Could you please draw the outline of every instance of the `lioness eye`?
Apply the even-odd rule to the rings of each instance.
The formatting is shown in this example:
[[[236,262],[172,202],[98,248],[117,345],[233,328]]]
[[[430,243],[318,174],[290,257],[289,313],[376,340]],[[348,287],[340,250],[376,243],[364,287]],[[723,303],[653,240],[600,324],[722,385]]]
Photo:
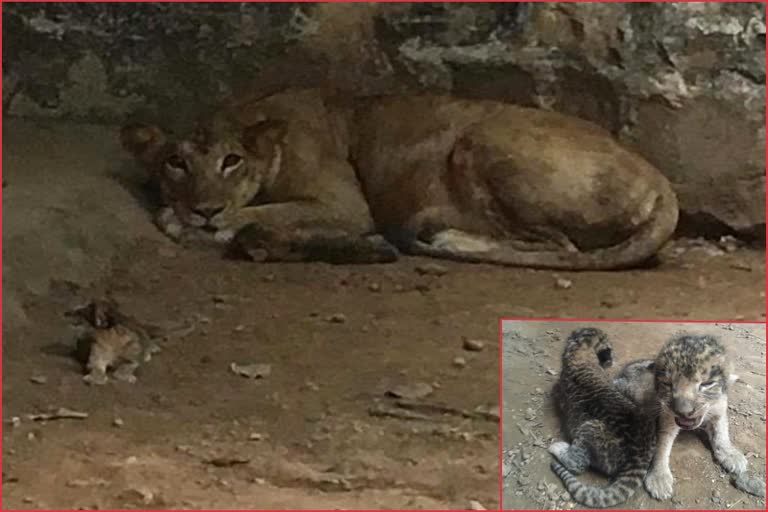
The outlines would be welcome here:
[[[222,170],[228,167],[233,167],[240,163],[244,159],[238,155],[227,155],[221,163]]]
[[[243,160],[241,156],[234,154],[229,154],[222,159],[221,167],[221,171],[225,176],[232,172],[239,167]]]
[[[177,155],[173,155],[166,160],[166,168],[173,178],[182,178],[187,171],[187,165],[184,159]]]

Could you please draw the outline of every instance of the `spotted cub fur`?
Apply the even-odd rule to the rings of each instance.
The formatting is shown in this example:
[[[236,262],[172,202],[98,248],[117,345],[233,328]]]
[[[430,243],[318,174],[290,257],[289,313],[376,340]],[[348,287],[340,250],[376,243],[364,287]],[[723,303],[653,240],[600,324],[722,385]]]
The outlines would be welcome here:
[[[691,430],[703,428],[708,435],[715,458],[726,471],[736,474],[744,472],[747,466],[747,459],[738,449],[732,446],[729,435],[727,411],[728,407],[727,394],[729,384],[736,380],[721,340],[711,336],[682,335],[667,342],[654,361],[649,360],[631,363],[625,367],[615,381],[631,396],[638,400],[661,403],[661,412],[658,425],[658,443],[651,467],[645,479],[645,487],[654,498],[661,500],[669,499],[673,494],[674,479],[669,466],[669,462],[672,446],[680,430]]]
[[[557,460],[552,462],[552,468],[563,481],[574,500],[590,508],[604,508],[618,505],[629,499],[640,486],[650,463],[655,442],[655,424],[656,412],[652,407],[639,407],[616,388],[605,370],[613,361],[613,350],[604,332],[593,327],[575,330],[568,338],[562,360],[559,388],[565,433],[572,439],[572,443],[556,442],[548,448]],[[574,475],[584,472],[589,466],[613,478],[607,486],[594,486],[583,484]]]

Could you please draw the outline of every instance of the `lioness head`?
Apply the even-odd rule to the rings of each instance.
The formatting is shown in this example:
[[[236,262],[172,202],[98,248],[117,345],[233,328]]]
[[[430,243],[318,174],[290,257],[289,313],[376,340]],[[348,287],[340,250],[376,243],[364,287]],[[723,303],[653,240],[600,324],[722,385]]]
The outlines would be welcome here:
[[[725,395],[728,386],[736,377],[731,374],[731,366],[726,356],[725,348],[717,338],[710,336],[702,336],[684,335],[668,341],[664,346],[655,361],[655,377],[657,394],[663,406],[674,412],[676,424],[682,429],[694,429],[699,427],[708,416],[711,407]]]
[[[212,123],[198,127],[191,136],[173,139],[157,126],[130,123],[121,130],[121,141],[124,147],[148,168],[153,177],[160,185],[165,202],[172,207],[179,220],[185,225],[207,229],[221,229],[226,227],[226,220],[246,205],[273,182],[280,165],[281,155],[280,142],[285,132],[285,123],[270,120],[246,127],[238,127],[232,123]]]

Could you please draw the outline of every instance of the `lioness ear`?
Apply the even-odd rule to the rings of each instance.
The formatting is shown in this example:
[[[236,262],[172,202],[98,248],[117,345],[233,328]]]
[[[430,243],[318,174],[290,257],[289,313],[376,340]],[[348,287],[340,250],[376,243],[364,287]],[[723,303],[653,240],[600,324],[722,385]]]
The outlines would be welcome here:
[[[287,131],[287,122],[278,120],[266,120],[244,128],[241,141],[245,148],[259,157],[268,157],[271,153],[275,145],[281,142]]]
[[[123,147],[141,161],[145,163],[149,163],[154,159],[158,151],[166,144],[166,137],[162,130],[155,126],[137,123],[133,123],[125,126],[121,129],[120,139]]]

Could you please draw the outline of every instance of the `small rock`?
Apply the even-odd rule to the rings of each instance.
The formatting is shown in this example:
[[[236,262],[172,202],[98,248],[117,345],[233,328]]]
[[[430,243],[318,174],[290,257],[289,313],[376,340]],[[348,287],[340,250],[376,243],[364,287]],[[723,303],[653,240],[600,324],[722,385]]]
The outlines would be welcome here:
[[[469,509],[478,511],[483,510],[488,510],[478,501],[474,500],[470,500],[469,503]]]
[[[462,357],[455,357],[452,362],[453,366],[458,368],[462,368],[466,367],[467,363],[466,359]]]
[[[306,381],[305,384],[305,388],[311,391],[317,391],[320,389],[319,385],[312,381]]]
[[[213,303],[222,304],[227,302],[227,297],[223,295],[214,295],[212,298]]]
[[[557,373],[556,371],[550,368],[549,367],[546,371],[547,374],[555,376]]]
[[[233,331],[237,332],[241,332],[245,331],[246,327],[243,325],[242,324],[235,326],[233,329]]]
[[[371,282],[370,284],[369,282],[368,289],[372,292],[380,292],[381,290],[381,286],[379,283],[375,282]]]
[[[572,287],[573,283],[571,280],[560,277],[557,277],[555,283],[555,288],[562,289],[569,289]]]
[[[117,417],[119,418],[114,418],[112,425],[117,428],[120,428],[124,426],[124,422],[121,418]]]
[[[402,284],[397,284],[394,286],[394,290],[397,292],[403,292],[405,288],[404,287]]]
[[[234,374],[251,379],[259,379],[267,377],[271,374],[271,364],[259,364],[239,365],[234,362],[230,364],[230,369]]]
[[[271,282],[275,281],[275,275],[273,274],[268,274],[262,277],[262,281],[267,282]]]
[[[485,348],[485,343],[480,340],[464,338],[463,341],[463,346],[464,350],[471,351],[481,351]]]
[[[264,437],[262,434],[258,433],[251,433],[248,439],[251,441],[260,441],[265,438]]]
[[[65,485],[68,487],[76,488],[87,487],[99,487],[108,485],[108,481],[101,478],[89,478],[87,479],[75,479],[67,481]]]
[[[18,427],[21,425],[21,418],[17,416],[13,416],[9,422],[13,428]]]
[[[447,268],[439,264],[435,263],[428,263],[415,267],[415,270],[418,274],[423,275],[442,276],[449,272]]]
[[[419,399],[428,396],[434,392],[433,387],[426,383],[420,382],[412,384],[396,386],[386,392],[387,395],[392,397],[413,400]]]
[[[47,383],[48,381],[47,377],[40,375],[37,375],[30,377],[29,381],[35,384],[43,385]]]
[[[142,488],[129,488],[118,494],[117,499],[134,505],[150,505],[156,502],[156,495],[150,490]]]
[[[345,323],[347,320],[347,316],[342,313],[336,313],[326,318],[327,321],[331,323],[335,323],[340,324]]]
[[[424,283],[417,283],[414,287],[415,290],[420,292],[421,293],[426,293],[430,291],[431,290],[430,286]]]
[[[212,458],[206,462],[216,467],[230,467],[238,465],[248,464],[250,461],[250,459],[242,457],[220,457],[216,458]]]

